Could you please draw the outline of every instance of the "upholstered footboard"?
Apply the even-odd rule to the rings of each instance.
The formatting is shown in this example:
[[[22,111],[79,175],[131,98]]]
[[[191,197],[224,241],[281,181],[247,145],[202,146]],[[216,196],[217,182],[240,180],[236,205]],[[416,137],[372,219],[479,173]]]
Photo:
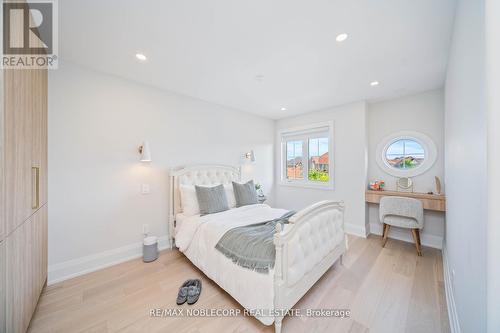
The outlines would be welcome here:
[[[343,202],[321,201],[295,214],[289,221],[289,225],[282,229],[281,224],[277,224],[277,231],[274,237],[274,243],[276,247],[276,255],[274,281],[274,309],[279,310],[287,310],[293,307],[300,299],[329,268],[345,253],[347,246],[344,231],[343,213],[344,209]],[[275,332],[280,333],[283,316],[276,316],[275,321]]]

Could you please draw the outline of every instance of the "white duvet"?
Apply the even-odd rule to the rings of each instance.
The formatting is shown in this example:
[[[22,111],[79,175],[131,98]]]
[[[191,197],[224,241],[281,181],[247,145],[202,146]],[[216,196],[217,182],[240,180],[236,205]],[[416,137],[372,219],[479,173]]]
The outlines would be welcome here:
[[[288,211],[281,209],[276,209],[264,204],[256,204],[228,210],[224,212],[202,216],[197,215],[188,217],[177,216],[179,227],[176,231],[176,244],[179,248],[190,260],[194,264],[226,291],[244,307],[253,310],[265,310],[273,308],[274,291],[273,286],[274,271],[270,270],[268,274],[258,273],[237,265],[216,250],[215,246],[221,237],[229,230],[236,227],[258,223],[278,218]],[[264,325],[272,325],[274,317],[257,317]]]

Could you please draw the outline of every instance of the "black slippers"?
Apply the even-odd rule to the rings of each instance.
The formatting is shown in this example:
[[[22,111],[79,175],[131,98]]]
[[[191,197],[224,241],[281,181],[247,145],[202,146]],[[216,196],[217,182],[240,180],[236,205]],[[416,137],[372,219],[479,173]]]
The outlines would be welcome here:
[[[184,282],[179,290],[176,302],[178,306],[186,302],[187,298],[188,291],[188,287],[195,281],[193,280],[188,280]]]
[[[196,279],[192,280],[188,280],[183,283],[179,290],[176,302],[178,306],[186,302],[191,305],[197,302],[201,293],[202,285],[200,279]]]
[[[195,279],[197,280],[194,280],[194,285],[189,286],[188,288],[187,303],[190,305],[196,303],[200,296],[202,287],[201,281],[199,279]]]

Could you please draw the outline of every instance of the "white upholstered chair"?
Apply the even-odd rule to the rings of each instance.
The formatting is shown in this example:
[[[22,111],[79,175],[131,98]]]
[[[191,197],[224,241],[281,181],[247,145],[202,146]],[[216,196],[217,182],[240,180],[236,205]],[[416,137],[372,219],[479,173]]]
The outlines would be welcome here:
[[[383,224],[383,241],[382,246],[384,247],[387,241],[390,226],[394,226],[404,228],[411,229],[413,237],[416,247],[418,256],[422,256],[420,238],[420,230],[424,228],[423,207],[422,202],[416,199],[403,197],[390,196],[386,196],[381,198],[380,202],[379,213],[380,222]]]

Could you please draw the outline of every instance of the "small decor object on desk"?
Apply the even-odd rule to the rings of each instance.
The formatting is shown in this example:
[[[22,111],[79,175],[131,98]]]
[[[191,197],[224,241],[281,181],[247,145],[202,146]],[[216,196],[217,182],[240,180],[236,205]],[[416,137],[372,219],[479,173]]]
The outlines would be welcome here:
[[[158,242],[157,237],[153,236],[148,236],[150,237],[145,237],[143,241],[143,262],[150,262],[155,261],[158,257]]]
[[[439,177],[435,176],[436,189],[436,193],[439,195],[441,194],[442,186],[441,187],[441,182]]]
[[[402,177],[397,180],[397,190],[403,192],[413,192],[413,182],[411,178],[406,177]]]
[[[370,191],[371,190],[383,191],[385,186],[385,182],[383,181],[372,181],[374,182],[370,182],[369,187]]]

